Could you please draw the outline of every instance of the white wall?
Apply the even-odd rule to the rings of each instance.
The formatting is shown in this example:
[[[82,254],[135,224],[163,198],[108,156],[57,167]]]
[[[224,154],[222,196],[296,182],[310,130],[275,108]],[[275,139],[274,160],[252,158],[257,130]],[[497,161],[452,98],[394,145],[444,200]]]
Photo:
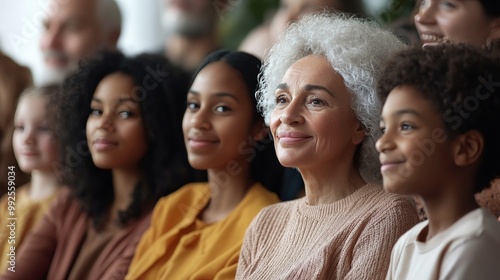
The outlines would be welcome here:
[[[159,0],[116,0],[121,9],[123,17],[122,34],[118,44],[120,48],[127,54],[133,55],[143,52],[157,51],[163,47],[164,39],[164,32],[162,32],[160,21],[160,7]]]

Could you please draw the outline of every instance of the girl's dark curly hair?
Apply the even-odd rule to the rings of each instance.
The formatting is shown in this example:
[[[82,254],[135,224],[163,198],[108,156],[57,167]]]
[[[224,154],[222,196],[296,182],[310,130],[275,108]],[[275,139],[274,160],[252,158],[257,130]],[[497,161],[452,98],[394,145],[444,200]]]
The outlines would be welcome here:
[[[500,59],[488,54],[481,50],[462,44],[444,44],[439,46],[422,48],[413,48],[399,53],[388,61],[385,65],[378,83],[377,92],[384,103],[393,88],[403,85],[409,85],[419,90],[423,97],[430,101],[441,115],[448,136],[452,138],[471,130],[478,130],[484,136],[484,147],[483,156],[476,179],[476,191],[478,192],[489,186],[493,179],[500,176],[500,166],[497,161],[500,156],[500,129],[496,124],[500,123]]]
[[[62,90],[54,102],[58,103],[58,131],[61,141],[62,164],[61,169],[62,177],[82,204],[84,210],[92,219],[97,230],[103,225],[106,214],[114,199],[113,183],[111,171],[98,168],[94,164],[88,148],[86,136],[86,123],[91,111],[90,104],[98,84],[108,75],[118,72],[128,75],[136,82],[135,93],[140,107],[148,143],[147,152],[139,164],[144,176],[134,189],[132,202],[126,210],[119,213],[119,223],[123,225],[142,214],[144,209],[152,207],[159,198],[172,192],[187,182],[187,158],[183,142],[181,124],[183,110],[181,105],[185,98],[188,80],[165,59],[155,55],[141,55],[130,58],[117,51],[99,53],[94,57],[82,61],[77,72],[65,80]]]
[[[261,120],[264,124],[264,119],[261,112],[257,110],[257,100],[255,94],[258,88],[258,76],[262,65],[261,60],[254,56],[245,52],[225,50],[223,49],[211,53],[203,60],[194,74],[192,80],[191,84],[201,70],[211,63],[220,61],[231,67],[240,74],[246,85],[252,101],[254,116],[254,120]],[[272,140],[269,136],[262,140],[252,143],[247,143],[253,150],[251,160],[251,174],[254,179],[270,190],[278,193],[282,182],[284,169],[279,162],[276,156]]]

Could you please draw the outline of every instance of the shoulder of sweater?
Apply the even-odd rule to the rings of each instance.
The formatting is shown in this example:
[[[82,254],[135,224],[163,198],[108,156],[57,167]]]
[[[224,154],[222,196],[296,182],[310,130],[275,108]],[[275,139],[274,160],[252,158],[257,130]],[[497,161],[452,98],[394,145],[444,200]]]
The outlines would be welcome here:
[[[400,195],[387,192],[382,188],[384,187],[379,187],[380,189],[374,192],[372,196],[368,199],[372,200],[376,197],[376,202],[374,207],[385,208],[396,206],[409,207],[414,208],[414,204],[411,198],[407,196]]]
[[[297,209],[300,203],[303,203],[304,198],[300,198],[298,199],[272,204],[265,207],[261,210],[256,218],[258,223],[258,220],[262,220],[267,223],[276,218],[290,215],[293,213],[293,209]]]
[[[0,205],[8,203],[9,197],[14,197],[9,200],[15,199],[15,201],[17,201],[21,198],[29,194],[26,192],[28,192],[29,184],[26,184],[16,188],[15,191],[9,191],[0,197]]]
[[[368,217],[370,217],[371,224],[388,223],[396,222],[400,225],[404,225],[407,230],[419,222],[418,214],[410,197],[389,193],[382,189],[376,191],[371,195],[367,197],[362,201],[357,202],[362,204],[361,208],[366,209]]]

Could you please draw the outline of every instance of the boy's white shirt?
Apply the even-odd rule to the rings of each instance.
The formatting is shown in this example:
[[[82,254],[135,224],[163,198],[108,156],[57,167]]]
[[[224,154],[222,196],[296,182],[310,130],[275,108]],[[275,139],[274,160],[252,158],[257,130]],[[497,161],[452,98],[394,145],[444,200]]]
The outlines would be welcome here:
[[[426,242],[417,241],[418,234],[428,226],[428,221],[419,223],[402,236],[393,248],[387,279],[403,280],[426,279],[472,279],[476,280],[485,279],[500,279],[500,223],[488,210],[479,208],[470,212],[456,222],[446,230],[438,234]]]

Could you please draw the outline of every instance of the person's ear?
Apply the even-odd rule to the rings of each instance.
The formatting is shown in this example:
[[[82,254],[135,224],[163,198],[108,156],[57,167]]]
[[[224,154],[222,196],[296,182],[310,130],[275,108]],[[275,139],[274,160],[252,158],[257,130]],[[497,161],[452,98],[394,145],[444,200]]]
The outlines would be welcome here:
[[[112,29],[114,30],[110,30],[107,35],[107,41],[108,47],[112,49],[116,49],[118,41],[119,38],[121,33],[119,29]]]
[[[487,39],[486,46],[490,46],[495,42],[500,40],[500,16],[496,17],[492,20],[492,21],[489,35]]]
[[[453,148],[454,163],[458,166],[465,167],[476,163],[481,158],[484,148],[484,137],[479,131],[475,130],[470,130],[453,140],[454,150]]]
[[[365,138],[366,136],[366,132],[364,126],[358,121],[355,128],[352,139],[353,144],[356,145],[360,144]]]

